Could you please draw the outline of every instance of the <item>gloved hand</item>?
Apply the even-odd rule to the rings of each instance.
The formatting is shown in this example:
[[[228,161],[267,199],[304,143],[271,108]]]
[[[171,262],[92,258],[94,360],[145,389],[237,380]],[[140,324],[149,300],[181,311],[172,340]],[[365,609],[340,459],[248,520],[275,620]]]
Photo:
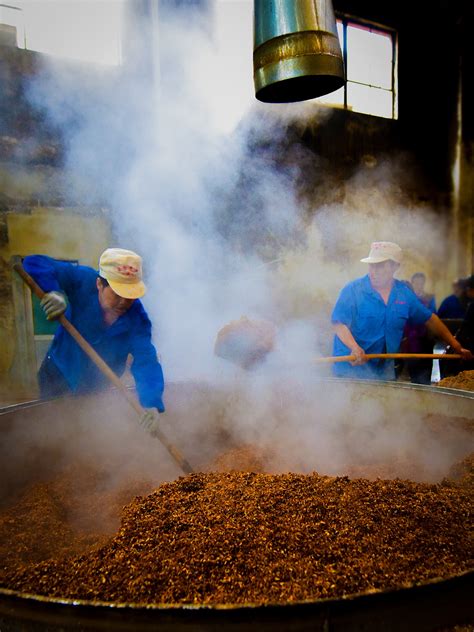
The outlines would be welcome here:
[[[52,291],[45,294],[40,303],[45,313],[48,320],[52,320],[57,318],[64,313],[67,307],[67,303],[65,298],[63,294],[56,291]]]
[[[140,424],[148,433],[153,434],[159,429],[159,413],[157,409],[145,409],[144,413],[140,419]]]

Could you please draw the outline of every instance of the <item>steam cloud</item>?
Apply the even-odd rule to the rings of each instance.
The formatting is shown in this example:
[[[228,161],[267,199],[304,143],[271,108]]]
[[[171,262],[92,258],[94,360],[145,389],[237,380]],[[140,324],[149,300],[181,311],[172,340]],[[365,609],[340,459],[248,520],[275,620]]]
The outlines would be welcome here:
[[[309,469],[309,455],[300,445],[319,445],[316,451],[327,470],[336,474],[346,455],[340,436],[347,437],[347,409],[331,410],[318,410],[319,424],[306,425],[295,435],[296,420],[311,414],[308,399],[288,411],[283,390],[275,387],[282,378],[281,366],[301,366],[300,384],[308,387],[315,370],[308,365],[313,355],[331,353],[330,311],[340,289],[348,281],[367,272],[359,262],[373,240],[396,240],[408,254],[404,278],[419,268],[429,272],[442,261],[443,226],[433,212],[412,201],[404,189],[403,159],[380,157],[359,169],[349,180],[341,181],[299,139],[299,131],[309,125],[324,125],[332,110],[314,104],[270,106],[254,102],[231,131],[218,128],[218,95],[225,85],[230,94],[226,107],[247,95],[252,75],[250,49],[240,63],[248,65],[247,83],[229,82],[222,70],[220,52],[207,21],[188,12],[161,12],[158,32],[141,48],[140,28],[146,33],[150,26],[144,23],[129,29],[128,56],[121,72],[84,70],[80,80],[53,63],[30,86],[30,100],[62,131],[68,149],[66,170],[73,174],[70,202],[109,207],[116,239],[113,245],[133,249],[143,256],[149,292],[143,301],[154,325],[156,343],[168,381],[204,379],[242,389],[245,404],[228,403],[228,416],[244,440],[256,441],[268,430],[302,456],[302,469]],[[212,354],[216,331],[241,315],[272,320],[279,327],[278,350],[259,371],[246,375]],[[360,417],[373,429],[382,417],[375,404],[368,402]],[[287,417],[290,438],[268,403],[281,398],[281,414]],[[389,434],[375,443],[382,452],[396,435]],[[402,435],[409,444],[415,438],[407,432]]]

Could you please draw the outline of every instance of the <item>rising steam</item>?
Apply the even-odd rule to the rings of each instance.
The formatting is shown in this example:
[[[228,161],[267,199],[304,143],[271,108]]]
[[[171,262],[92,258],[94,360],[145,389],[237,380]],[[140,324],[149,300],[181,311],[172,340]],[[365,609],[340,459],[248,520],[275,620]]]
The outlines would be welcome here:
[[[338,408],[318,409],[318,423],[293,431],[312,407],[307,398],[287,409],[284,388],[275,387],[282,379],[281,367],[296,365],[291,377],[306,386],[316,370],[309,365],[312,355],[331,353],[330,311],[343,284],[367,271],[359,259],[367,254],[371,240],[396,240],[407,253],[407,265],[401,274],[406,278],[419,267],[429,273],[442,258],[442,250],[432,247],[443,242],[443,227],[429,209],[420,208],[404,190],[403,160],[393,157],[378,157],[364,165],[350,178],[342,182],[301,140],[301,129],[326,125],[332,111],[315,103],[269,106],[254,102],[246,106],[252,78],[250,49],[241,53],[240,63],[248,72],[230,77],[223,70],[219,40],[212,34],[212,24],[199,14],[163,11],[155,34],[135,16],[135,27],[128,30],[128,55],[121,70],[79,70],[74,75],[53,63],[30,85],[30,100],[62,133],[67,149],[66,172],[72,174],[68,203],[110,208],[115,240],[111,245],[135,250],[143,256],[149,290],[144,302],[154,325],[155,337],[167,380],[224,381],[246,394],[240,404],[227,402],[234,433],[239,428],[244,439],[255,441],[267,431],[294,451],[300,453],[302,469],[311,469],[309,448],[320,433],[316,451],[326,470],[336,474],[344,456],[348,429],[344,398],[335,398]],[[226,322],[244,315],[271,320],[279,327],[278,348],[259,371],[246,375],[212,354],[216,333]],[[369,402],[359,412],[367,434],[383,417],[377,405]],[[410,443],[414,438],[406,431],[383,435],[369,447],[383,452],[394,438]],[[241,101],[240,118],[231,126],[221,124],[222,109]],[[140,37],[141,28],[152,37],[147,41]],[[230,100],[219,100],[220,93],[230,94]],[[204,413],[192,417],[203,422]],[[229,13],[228,29],[235,17]]]

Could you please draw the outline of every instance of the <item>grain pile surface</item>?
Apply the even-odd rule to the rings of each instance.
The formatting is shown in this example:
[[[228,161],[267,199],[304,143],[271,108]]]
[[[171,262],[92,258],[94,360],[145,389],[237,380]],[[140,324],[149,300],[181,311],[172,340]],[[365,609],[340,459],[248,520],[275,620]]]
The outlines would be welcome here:
[[[472,511],[473,507],[472,478],[464,476],[464,468],[457,481],[448,479],[439,484],[424,484],[401,480],[369,480],[294,474],[275,475],[238,472],[194,474],[162,485],[153,494],[137,498],[125,508],[119,532],[104,545],[83,555],[63,560],[51,560],[10,570],[4,568],[0,584],[14,589],[57,597],[140,603],[249,603],[288,602],[329,597],[401,586],[458,573],[473,567]]]
[[[0,577],[2,567],[9,568],[36,563],[52,558],[59,559],[80,554],[101,544],[105,544],[120,526],[122,508],[139,494],[146,494],[155,488],[149,481],[137,480],[126,480],[121,483],[116,481],[111,485],[108,471],[86,462],[78,462],[50,480],[36,483],[26,488],[15,501],[2,508],[0,512]]]
[[[449,474],[449,478],[453,480],[457,481],[461,484],[474,490],[474,453],[467,456],[459,462],[453,465],[450,469]]]
[[[455,388],[470,391],[474,391],[474,369],[469,371],[463,371],[456,375],[447,377],[438,382],[438,386],[441,386],[447,388]]]

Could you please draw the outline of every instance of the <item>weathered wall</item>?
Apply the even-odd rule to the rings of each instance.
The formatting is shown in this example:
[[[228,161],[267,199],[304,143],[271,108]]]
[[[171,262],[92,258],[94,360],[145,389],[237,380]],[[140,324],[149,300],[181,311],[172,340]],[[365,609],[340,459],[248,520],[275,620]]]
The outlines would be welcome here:
[[[85,216],[72,210],[60,209],[35,208],[29,212],[15,212],[3,213],[4,234],[8,238],[0,240],[0,396],[15,397],[15,392],[24,397],[24,386],[21,375],[13,377],[11,372],[18,344],[12,290],[12,272],[10,268],[10,260],[14,255],[44,254],[63,259],[77,260],[83,264],[96,267],[100,254],[111,242],[111,234],[108,219],[105,215]],[[35,372],[35,367],[30,367],[31,372]]]
[[[39,253],[58,258],[75,260],[96,267],[100,254],[111,242],[111,231],[107,214],[101,209],[68,207],[69,190],[74,190],[76,194],[89,184],[76,182],[74,174],[64,169],[64,145],[60,132],[51,125],[41,111],[32,107],[27,98],[28,81],[40,72],[45,59],[43,55],[6,46],[0,47],[0,397],[14,399],[16,392],[21,398],[28,394],[36,368],[31,350],[34,341],[25,346],[19,335],[31,330],[24,321],[30,317],[30,307],[21,291],[12,287],[11,257]],[[82,66],[70,63],[70,72],[85,71]],[[19,361],[18,354],[25,355]]]
[[[77,259],[84,264],[96,267],[100,254],[110,242],[110,225],[105,215],[87,216],[65,209],[58,209],[36,208],[29,213],[7,213],[6,218],[8,229],[8,243],[0,247],[0,255],[7,261],[14,255],[26,256],[27,254],[40,253],[63,259]]]
[[[0,349],[2,350],[0,354],[0,384],[6,382],[9,369],[13,361],[14,347],[13,343],[15,327],[12,291],[11,284],[11,272],[7,261],[0,255]]]

